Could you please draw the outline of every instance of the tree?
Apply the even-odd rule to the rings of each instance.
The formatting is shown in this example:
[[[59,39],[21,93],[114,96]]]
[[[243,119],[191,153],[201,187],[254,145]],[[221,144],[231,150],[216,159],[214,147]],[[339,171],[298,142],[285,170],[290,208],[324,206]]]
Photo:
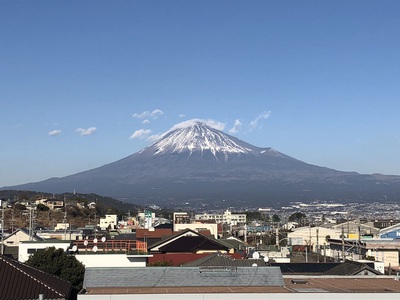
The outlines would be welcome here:
[[[49,207],[43,204],[39,203],[36,207],[37,210],[40,211],[49,211]]]
[[[280,217],[276,214],[275,213],[272,217],[272,222],[277,223],[279,223],[281,221]]]
[[[292,222],[296,222],[301,225],[304,225],[304,222],[306,218],[306,215],[300,212],[296,212],[289,216],[288,221]]]
[[[16,203],[15,205],[14,203],[14,207],[16,210],[23,211],[21,210],[26,210],[26,206],[22,204],[18,203]]]
[[[76,259],[74,255],[69,255],[62,249],[56,249],[55,247],[46,248],[44,251],[38,251],[31,255],[26,263],[31,266],[42,271],[53,275],[70,282],[71,282],[76,293],[82,288],[84,276],[85,269],[83,264]]]

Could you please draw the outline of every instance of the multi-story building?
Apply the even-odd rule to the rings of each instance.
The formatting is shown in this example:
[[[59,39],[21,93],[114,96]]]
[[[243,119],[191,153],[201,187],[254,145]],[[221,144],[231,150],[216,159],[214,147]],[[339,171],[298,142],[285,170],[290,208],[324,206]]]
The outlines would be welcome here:
[[[206,214],[208,213],[200,214],[196,214],[195,217],[196,220],[207,220],[205,221],[211,220],[215,221],[217,223],[221,223],[231,225],[245,224],[246,222],[246,214],[233,214],[228,210],[227,210],[222,214]]]
[[[101,229],[104,230],[110,227],[112,229],[114,229],[117,224],[117,215],[105,215],[105,217],[104,218],[100,218],[100,224],[99,224]]]

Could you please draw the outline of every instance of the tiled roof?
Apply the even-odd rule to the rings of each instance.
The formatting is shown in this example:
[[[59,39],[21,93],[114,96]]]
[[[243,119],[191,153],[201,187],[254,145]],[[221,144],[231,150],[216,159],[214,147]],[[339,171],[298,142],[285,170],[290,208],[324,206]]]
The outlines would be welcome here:
[[[120,234],[114,237],[114,239],[119,240],[136,240],[136,233],[122,233],[124,234]]]
[[[278,267],[265,267],[261,268],[255,267],[208,268],[186,267],[149,267],[139,268],[86,268],[84,283],[84,288],[109,287],[134,287],[138,288],[151,287],[216,287],[232,287],[283,286],[284,284],[282,275]]]
[[[39,295],[43,294],[45,299],[69,299],[72,288],[72,284],[68,282],[33,268],[14,260],[1,256],[0,257],[0,299],[38,299]]]
[[[29,230],[25,228],[19,228],[12,233],[6,237],[4,237],[4,241],[5,241],[10,238],[14,235],[20,231],[24,233],[28,236],[29,236]],[[32,237],[34,241],[40,241],[44,240],[44,239],[36,235],[36,233],[33,233]]]
[[[321,275],[342,263],[271,263],[271,265],[280,267],[283,274],[305,274],[309,275],[312,274],[317,275],[317,274]]]
[[[354,277],[320,276],[306,277],[302,276],[301,278],[284,276],[284,286],[251,286],[247,287],[243,286],[238,287],[232,286],[213,286],[191,287],[182,286],[168,287],[88,287],[85,294],[92,295],[109,295],[110,300],[115,295],[133,295],[128,299],[142,299],[134,295],[142,294],[146,295],[151,294],[162,294],[170,296],[182,294],[240,294],[240,296],[231,299],[252,299],[253,293],[259,293],[263,295],[261,299],[276,299],[273,293],[286,294],[285,296],[280,295],[279,299],[306,299],[304,298],[316,299],[398,299],[400,291],[400,282],[391,278],[378,278],[362,277],[358,276]],[[204,296],[204,299],[215,299],[219,296]],[[307,293],[307,297],[301,297],[298,293]],[[247,293],[251,293],[251,295],[242,295]],[[318,295],[312,295],[312,293],[318,293]],[[361,293],[361,297],[356,294]],[[221,297],[223,300],[227,297]]]
[[[220,253],[214,253],[191,262],[187,263],[182,266],[187,267],[213,267],[211,266],[220,267],[226,266],[237,267],[250,267],[255,264],[260,267],[263,266],[267,266],[263,259],[237,259],[233,258],[229,255],[224,254]]]
[[[377,274],[377,275],[381,274],[380,272],[368,266],[367,264],[354,261],[346,260],[345,262],[341,263],[329,270],[324,273],[326,275],[356,275],[360,273],[361,272],[366,271],[370,273]]]
[[[160,239],[165,236],[169,236],[173,233],[171,229],[157,229],[153,231],[149,231],[148,229],[138,229],[140,228],[136,229],[136,237],[139,238],[137,239],[146,237],[147,238],[160,238]]]
[[[160,251],[164,253],[173,252],[196,252],[200,250],[212,250],[216,251],[221,250],[229,251],[229,248],[216,241],[210,239],[203,236],[183,236],[178,239],[171,242],[161,247],[160,246]]]
[[[203,241],[207,241],[212,243],[218,245],[216,249],[207,249],[210,250],[227,250],[232,248],[232,246],[225,243],[221,241],[208,236],[206,236],[200,233],[190,229],[185,229],[161,241],[154,244],[150,247],[149,248],[150,251],[154,251],[157,247],[164,247],[168,245],[169,244],[175,244],[177,248],[175,249],[183,249],[183,246],[176,245],[176,242],[184,241],[182,238],[187,236],[196,237],[200,237]],[[186,248],[197,249],[191,245],[191,246],[188,244],[185,246]],[[195,240],[196,239],[191,240],[194,242]],[[189,243],[190,240],[185,241],[188,242]],[[184,251],[180,250],[178,251],[182,252]],[[193,250],[189,250],[187,251],[191,251]]]
[[[225,243],[230,245],[236,249],[238,249],[243,246],[244,246],[244,242],[241,241],[236,239],[221,239],[219,240]]]

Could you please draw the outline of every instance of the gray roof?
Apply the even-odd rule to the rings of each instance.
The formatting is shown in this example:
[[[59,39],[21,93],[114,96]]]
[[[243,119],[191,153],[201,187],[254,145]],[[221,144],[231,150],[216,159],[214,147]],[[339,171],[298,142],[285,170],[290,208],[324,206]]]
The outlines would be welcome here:
[[[86,268],[84,282],[83,286],[88,288],[101,287],[186,287],[223,286],[230,286],[234,287],[242,286],[246,287],[253,286],[284,286],[282,274],[279,267],[144,267],[142,268],[135,267],[131,268]]]
[[[221,267],[225,266],[238,267],[252,267],[253,263],[260,267],[263,266],[268,266],[263,259],[236,259],[226,254],[220,253],[215,253],[187,263],[183,264],[183,267]]]

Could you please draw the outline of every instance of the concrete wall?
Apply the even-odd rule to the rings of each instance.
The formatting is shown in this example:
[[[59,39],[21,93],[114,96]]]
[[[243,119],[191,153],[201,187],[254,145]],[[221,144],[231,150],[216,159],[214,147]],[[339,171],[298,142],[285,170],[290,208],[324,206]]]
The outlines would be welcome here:
[[[146,263],[148,256],[143,255],[139,255],[135,256],[136,255],[116,254],[78,254],[74,256],[87,267],[146,267]]]
[[[303,300],[335,300],[339,299],[344,300],[379,300],[383,299],[388,300],[396,300],[400,297],[399,293],[257,293],[245,294],[247,293],[235,294],[210,293],[208,294],[191,294],[186,293],[182,294],[125,294],[123,295],[119,294],[97,295],[78,295],[78,300],[133,300],[137,299],[144,300],[155,300],[153,299],[162,300],[188,300],[186,299],[195,300],[241,300],[245,299],[258,300],[284,300],[288,299]]]
[[[218,225],[215,223],[208,224],[198,223],[192,223],[188,224],[174,224],[174,231],[181,231],[187,229],[191,229],[197,232],[201,233],[201,229],[204,229],[209,230],[214,237],[214,238],[218,238]]]
[[[57,249],[64,249],[65,252],[70,246],[70,241],[63,243],[57,242],[59,243],[43,242],[23,242],[19,244],[19,248],[18,261],[23,263],[24,262],[28,260],[30,255],[34,253],[29,253],[30,251],[29,250],[33,251],[35,250],[44,249],[52,247],[54,247]]]

